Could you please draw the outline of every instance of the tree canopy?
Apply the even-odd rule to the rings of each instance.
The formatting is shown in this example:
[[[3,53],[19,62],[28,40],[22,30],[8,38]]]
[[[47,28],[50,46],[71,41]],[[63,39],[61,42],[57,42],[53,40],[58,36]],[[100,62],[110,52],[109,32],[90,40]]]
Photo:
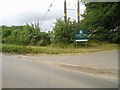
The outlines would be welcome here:
[[[27,24],[23,26],[13,26],[9,27],[5,26],[2,26],[2,43],[14,44],[23,45],[48,45],[50,42],[50,38],[48,34],[44,32],[42,32],[41,33],[40,28],[38,23],[32,24],[31,22],[31,25]]]
[[[57,22],[55,23],[55,27],[53,28],[55,37],[55,42],[57,42],[68,43],[68,44],[73,42],[75,34],[77,30],[77,23],[74,21],[70,21],[70,19],[67,20],[67,22],[65,22],[61,19],[57,19]]]
[[[91,38],[102,41],[107,41],[117,43],[119,43],[119,38],[120,38],[118,34],[120,33],[120,4],[117,2],[89,2],[91,3],[87,3],[85,4],[86,8],[85,13],[81,16],[85,18],[81,21],[80,26],[80,27],[88,30],[91,35]]]

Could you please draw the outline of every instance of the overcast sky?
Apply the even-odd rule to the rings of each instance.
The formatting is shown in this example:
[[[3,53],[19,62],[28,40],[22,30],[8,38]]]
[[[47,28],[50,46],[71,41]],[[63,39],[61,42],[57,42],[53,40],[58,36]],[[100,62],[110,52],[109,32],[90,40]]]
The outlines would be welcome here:
[[[42,29],[46,30],[50,30],[52,26],[54,26],[53,22],[55,22],[56,18],[63,18],[64,14],[64,0],[0,0],[0,25],[22,25],[26,23],[27,22],[34,22],[39,20],[40,21],[40,25]],[[66,0],[67,2],[67,9],[68,17],[71,17],[72,20],[75,20],[76,18],[77,4],[77,0]],[[82,14],[84,12],[85,8],[85,6],[80,3],[80,13]],[[50,6],[51,4],[51,8]]]

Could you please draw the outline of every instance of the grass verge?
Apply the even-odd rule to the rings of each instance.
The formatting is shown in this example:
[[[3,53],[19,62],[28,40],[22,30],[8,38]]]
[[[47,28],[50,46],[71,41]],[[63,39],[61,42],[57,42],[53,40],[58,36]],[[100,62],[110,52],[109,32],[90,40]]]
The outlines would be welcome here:
[[[0,48],[2,48],[2,50],[0,50],[2,52],[12,53],[23,54],[29,54],[27,53],[34,54],[64,54],[73,53],[71,54],[80,53],[85,53],[94,52],[105,51],[118,50],[118,46],[117,44],[103,43],[101,44],[93,44],[92,46],[92,44],[89,46],[78,47],[74,47],[70,48],[71,47],[63,48],[58,47],[46,46],[24,46],[14,45],[4,44],[0,44]]]

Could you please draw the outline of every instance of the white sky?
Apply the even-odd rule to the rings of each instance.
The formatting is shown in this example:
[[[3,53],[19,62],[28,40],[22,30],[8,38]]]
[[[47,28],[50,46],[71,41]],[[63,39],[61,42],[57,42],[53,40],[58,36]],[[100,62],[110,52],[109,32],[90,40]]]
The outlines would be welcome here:
[[[51,28],[54,24],[52,23],[55,22],[56,18],[63,18],[64,14],[64,0],[0,0],[0,26],[3,25],[22,25],[26,23],[27,22],[35,22],[39,20],[40,21],[40,25],[42,29],[47,30],[53,29]],[[71,17],[71,19],[75,20],[77,15],[76,16],[77,12],[76,14],[77,8],[77,0],[66,0],[67,2],[67,9],[76,9],[74,10],[67,10],[68,16],[69,17]],[[80,13],[82,14],[84,12],[85,8],[85,6],[80,3]],[[52,4],[51,8],[49,8],[51,4]],[[48,10],[48,9],[50,9],[49,13]]]

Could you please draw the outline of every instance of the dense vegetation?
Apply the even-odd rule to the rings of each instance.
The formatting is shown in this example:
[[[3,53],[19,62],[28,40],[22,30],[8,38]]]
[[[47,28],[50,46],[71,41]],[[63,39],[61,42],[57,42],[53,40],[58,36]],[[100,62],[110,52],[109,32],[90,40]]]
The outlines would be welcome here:
[[[91,38],[95,40],[104,41],[106,41],[114,43],[120,43],[119,38],[120,40],[120,34],[119,36],[120,32],[120,4],[117,2],[100,2],[94,3],[96,2],[89,2],[91,3],[86,3],[85,6],[86,6],[86,10],[84,14],[82,15],[84,18],[81,22],[81,29],[85,29],[88,30],[91,35]]]
[[[61,19],[57,19],[57,23],[56,21],[55,26],[53,30],[54,30],[55,40],[55,42],[59,42],[68,44],[73,43],[75,34],[78,29],[77,27],[77,23],[74,21],[70,21],[70,19],[67,20],[67,22],[65,22]]]
[[[96,41],[105,42],[116,43],[120,43],[120,25],[120,4],[116,2],[92,2],[88,3],[85,3],[86,9],[84,14],[82,15],[83,19],[78,26],[77,24],[74,20],[72,23],[69,19],[66,23],[62,20],[59,20],[59,18],[55,24],[54,30],[55,32],[55,38],[56,42],[72,42],[70,41],[74,39],[74,36],[77,30],[79,30],[79,29],[88,31],[89,35],[88,34],[89,38],[88,39]]]
[[[95,43],[91,43],[90,41],[89,46],[90,47],[83,47],[85,46],[81,47],[76,47],[78,48],[71,47],[68,45],[67,44],[66,48],[57,47],[45,46],[39,47],[41,46],[27,46],[8,44],[3,44],[1,45],[0,43],[0,48],[3,48],[1,49],[3,50],[0,49],[0,53],[1,51],[4,52],[19,54],[29,54],[27,53],[34,54],[65,54],[72,53],[70,54],[81,53],[86,53],[95,52],[106,51],[113,50],[117,50],[118,48],[116,44],[102,43],[99,45],[100,44],[93,42]]]
[[[48,45],[50,42],[50,38],[48,34],[44,32],[40,32],[39,23],[37,23],[29,25],[27,24],[23,26],[13,26],[9,27],[5,26],[2,26],[2,43],[12,44],[25,45],[39,45],[43,46],[44,45]]]
[[[74,37],[76,32],[81,29],[83,30],[87,30],[89,34],[89,40],[101,41],[101,42],[105,41],[113,43],[118,43],[120,42],[119,40],[120,36],[117,34],[120,34],[120,5],[119,3],[107,2],[95,3],[91,2],[89,3],[85,3],[86,9],[84,14],[82,15],[83,19],[83,21],[82,19],[79,25],[76,21],[71,21],[69,18],[66,23],[61,19],[57,19],[57,20],[54,27],[52,32],[47,33],[45,32],[41,32],[39,23],[38,22],[34,24],[27,24],[23,26],[12,26],[10,27],[6,26],[2,26],[2,43],[10,44],[23,45],[23,46],[26,45],[26,46],[31,45],[38,45],[43,46],[50,45],[54,43],[57,43],[70,44],[74,43]]]

